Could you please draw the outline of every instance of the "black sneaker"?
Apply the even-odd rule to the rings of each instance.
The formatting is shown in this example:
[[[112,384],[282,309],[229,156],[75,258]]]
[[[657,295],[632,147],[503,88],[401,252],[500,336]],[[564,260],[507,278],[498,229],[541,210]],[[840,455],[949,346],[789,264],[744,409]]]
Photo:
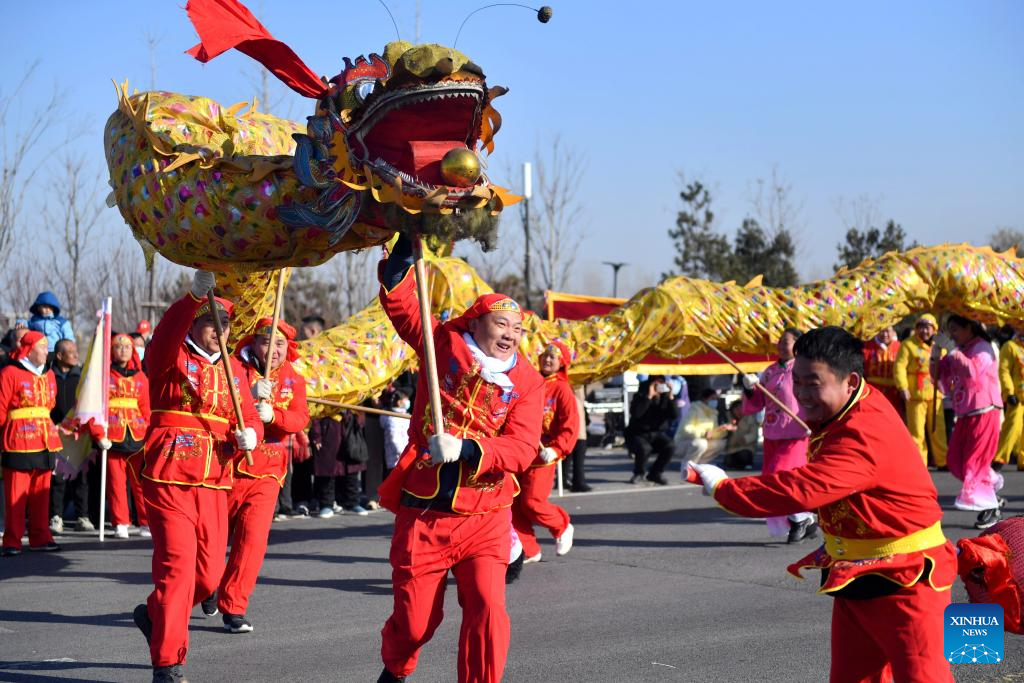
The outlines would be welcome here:
[[[644,484],[644,474],[633,474],[629,481],[630,484]]]
[[[211,617],[217,615],[219,612],[217,605],[217,595],[215,593],[201,601],[201,608],[205,617]]]
[[[818,524],[811,518],[798,522],[790,521],[790,530],[787,539],[787,544],[792,544],[799,543],[808,538],[814,538],[817,534]]]
[[[170,666],[154,667],[153,671],[152,683],[188,683],[187,679],[185,678],[180,664]]]
[[[949,470],[948,466],[944,465],[936,467],[936,471],[939,472],[948,472]]]
[[[998,508],[1000,511],[1004,509],[1006,505],[1007,501],[1004,497],[998,496],[997,495],[997,500]]]
[[[22,552],[22,550],[18,548],[8,547],[3,547],[0,551],[0,556],[5,557],[12,557],[20,555]]]
[[[507,566],[505,581],[506,585],[509,585],[515,582],[520,576],[524,564],[525,556],[525,552],[521,552],[517,558]]]
[[[976,523],[974,524],[974,528],[979,529],[986,529],[996,524],[1000,519],[1000,513],[998,508],[985,510],[979,513]]]
[[[659,473],[651,472],[646,475],[647,480],[661,486],[668,485],[668,481]]]
[[[29,550],[33,552],[56,552],[61,550],[61,546],[56,543],[52,541],[44,545],[38,546],[30,546]]]
[[[583,493],[590,492],[594,489],[592,486],[585,484],[580,485],[575,485],[570,488],[570,491],[576,493]]]
[[[148,613],[148,609],[147,604],[143,603],[136,606],[133,612],[133,620],[135,624],[143,634],[149,644],[151,640],[153,625]],[[156,674],[154,669],[154,681]]]
[[[248,633],[254,630],[252,624],[245,619],[244,615],[233,615],[225,613],[222,616],[224,627],[226,631],[237,634],[242,633]]]
[[[402,683],[407,679],[404,677],[398,677],[393,674],[385,668],[382,672],[377,680],[377,683]]]
[[[1004,463],[1000,462],[992,462],[991,467],[994,471],[998,472],[1002,470],[1003,469]]]

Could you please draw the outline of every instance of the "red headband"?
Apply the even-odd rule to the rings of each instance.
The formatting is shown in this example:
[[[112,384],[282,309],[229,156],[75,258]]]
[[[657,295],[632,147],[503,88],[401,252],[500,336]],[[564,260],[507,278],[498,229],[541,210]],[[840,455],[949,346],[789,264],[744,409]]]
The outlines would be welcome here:
[[[30,331],[23,335],[17,347],[11,351],[10,358],[15,361],[19,361],[27,357],[33,347],[42,342],[46,342],[46,338],[44,334],[38,331]]]
[[[132,349],[132,356],[126,365],[127,368],[132,370],[139,371],[141,370],[141,361],[138,355],[137,349],[134,343],[134,338],[127,334],[123,333],[118,333],[113,336],[111,342],[113,343],[119,340],[124,340],[128,342]]]
[[[568,379],[568,374],[567,372],[572,360],[572,355],[567,345],[560,340],[554,339],[549,341],[541,355],[553,349],[558,353],[561,359],[561,367],[555,374],[564,379]]]
[[[256,336],[265,336],[269,337],[272,328],[273,322],[272,318],[266,316],[258,321],[253,332],[240,340],[236,346],[236,350],[235,355],[241,359],[241,353],[242,349],[252,346],[255,340]],[[278,330],[287,341],[288,345],[286,356],[286,360],[291,362],[298,359],[298,345],[294,340],[297,333],[294,327],[282,320],[278,320]]]
[[[233,303],[228,299],[220,297],[215,297],[215,301],[218,309],[222,310],[230,316],[233,309]],[[199,307],[194,315],[194,319],[202,316],[210,312],[209,300],[204,300],[203,304],[199,306]]]

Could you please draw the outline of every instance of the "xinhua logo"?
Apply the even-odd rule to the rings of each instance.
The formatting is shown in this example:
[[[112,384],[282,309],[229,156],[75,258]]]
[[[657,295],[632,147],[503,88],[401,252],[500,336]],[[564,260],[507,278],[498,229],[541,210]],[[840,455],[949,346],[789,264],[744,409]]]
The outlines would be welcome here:
[[[1005,653],[1004,648],[1004,613],[1001,605],[989,603],[952,603],[944,610],[944,648],[947,661],[954,663],[994,663],[1001,662]]]

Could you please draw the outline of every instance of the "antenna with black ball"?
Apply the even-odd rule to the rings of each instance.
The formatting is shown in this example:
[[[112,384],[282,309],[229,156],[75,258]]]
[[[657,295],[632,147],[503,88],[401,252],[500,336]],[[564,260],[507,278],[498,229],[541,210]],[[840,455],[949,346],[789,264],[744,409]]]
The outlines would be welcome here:
[[[397,39],[401,42],[401,36],[394,17],[384,0],[378,0],[389,16],[392,22],[396,32]]]
[[[468,14],[464,19],[460,25],[453,45],[453,49],[456,47],[461,31],[468,19],[478,12],[490,8],[501,6],[510,6],[524,8],[536,12],[538,21],[542,23],[548,23],[552,17],[553,11],[550,6],[543,6],[538,9],[517,3],[495,3],[480,7]]]

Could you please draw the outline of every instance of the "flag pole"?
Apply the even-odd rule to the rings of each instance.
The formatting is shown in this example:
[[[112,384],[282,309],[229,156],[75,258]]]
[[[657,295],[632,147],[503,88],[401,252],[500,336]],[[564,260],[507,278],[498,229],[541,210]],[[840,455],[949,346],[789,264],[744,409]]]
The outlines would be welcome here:
[[[264,377],[269,378],[272,370],[272,361],[274,348],[278,334],[278,325],[280,321],[283,304],[283,296],[285,280],[283,268],[278,274],[278,278],[274,308],[273,313],[271,331],[269,337],[269,345],[264,368]]]
[[[414,237],[415,243],[415,276],[423,338],[424,361],[421,370],[426,375],[432,427],[434,435],[440,435],[445,433],[433,335],[432,318],[424,257],[424,238],[418,235]]]
[[[111,356],[110,326],[111,320],[112,297],[107,297],[104,303],[102,329],[103,356],[102,377],[103,397],[102,401],[103,423],[103,439],[107,440],[109,420],[109,391]],[[100,462],[101,470],[100,474],[99,537],[100,542],[105,541],[105,512],[107,497],[107,477],[108,455],[107,448],[102,448],[100,456]]]

